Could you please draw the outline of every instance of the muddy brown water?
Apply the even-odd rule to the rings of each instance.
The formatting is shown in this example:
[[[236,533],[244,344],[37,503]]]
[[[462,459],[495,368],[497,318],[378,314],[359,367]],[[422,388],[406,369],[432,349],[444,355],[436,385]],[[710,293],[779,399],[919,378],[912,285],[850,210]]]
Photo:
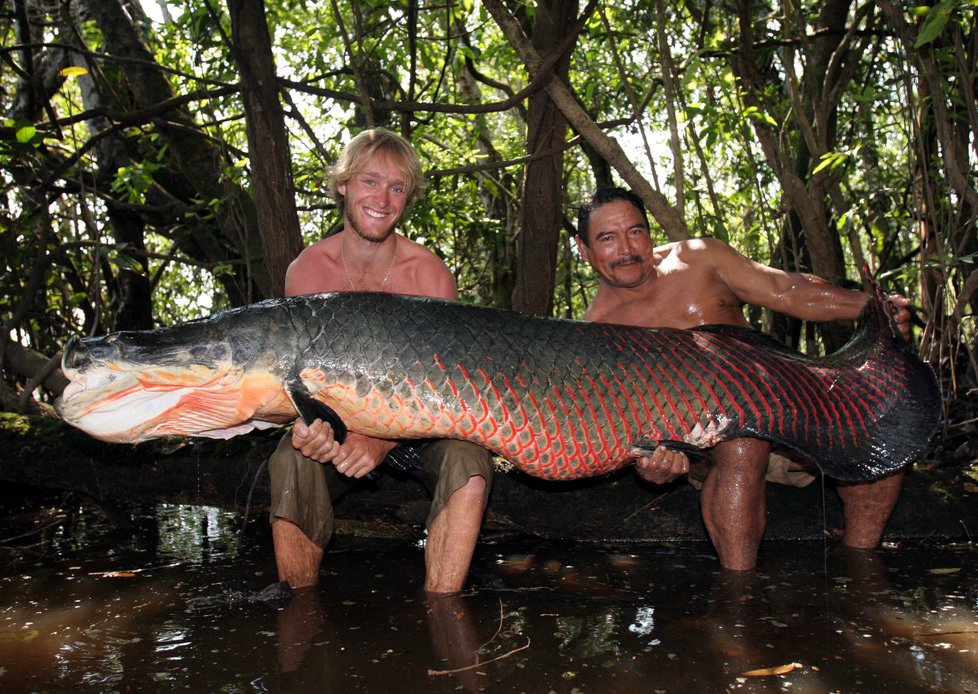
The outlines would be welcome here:
[[[845,552],[835,545],[812,542],[767,542],[757,572],[733,574],[720,571],[711,549],[705,543],[621,545],[564,544],[517,536],[483,537],[474,560],[469,589],[458,598],[430,601],[422,595],[423,535],[420,529],[346,525],[328,552],[320,585],[282,602],[251,599],[275,579],[267,521],[206,507],[167,505],[109,512],[73,496],[6,491],[0,498],[0,691],[5,692],[447,692],[460,691],[568,693],[659,692],[978,692],[978,547],[970,543],[903,543],[874,552]]]

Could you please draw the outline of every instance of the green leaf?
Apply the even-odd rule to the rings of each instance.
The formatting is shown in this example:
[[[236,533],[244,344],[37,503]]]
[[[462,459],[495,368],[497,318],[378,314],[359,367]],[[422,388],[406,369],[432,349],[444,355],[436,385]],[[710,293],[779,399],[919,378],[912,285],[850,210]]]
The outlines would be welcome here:
[[[89,74],[88,69],[80,66],[69,66],[59,70],[59,75],[63,77],[77,77]]]
[[[913,48],[920,48],[925,45],[934,41],[943,31],[952,13],[953,8],[951,4],[956,4],[955,0],[945,0],[930,9],[926,14],[917,39]]]
[[[36,129],[32,124],[18,128],[16,131],[16,137],[17,141],[23,144],[27,144],[34,138],[37,133]]]
[[[827,168],[834,169],[845,162],[848,156],[847,154],[839,152],[829,152],[823,155],[822,155],[820,163],[816,166],[812,173],[814,175]]]

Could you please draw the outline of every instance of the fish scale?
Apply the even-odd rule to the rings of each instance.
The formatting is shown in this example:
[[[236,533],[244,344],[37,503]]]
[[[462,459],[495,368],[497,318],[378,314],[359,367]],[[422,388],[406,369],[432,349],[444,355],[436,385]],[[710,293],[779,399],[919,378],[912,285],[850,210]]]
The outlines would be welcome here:
[[[856,335],[840,353],[812,360],[749,329],[718,325],[689,330],[649,329],[545,318],[439,300],[368,293],[338,293],[272,300],[159,331],[79,340],[65,349],[64,372],[78,384],[57,408],[68,421],[106,440],[135,441],[166,434],[218,436],[256,426],[279,425],[294,418],[286,397],[309,396],[327,408],[351,431],[392,439],[458,438],[481,444],[533,476],[550,479],[570,479],[605,474],[634,461],[633,447],[664,445],[705,448],[746,435],[782,444],[808,458],[833,477],[850,480],[871,479],[898,469],[922,455],[939,422],[941,399],[934,372],[894,336],[879,297],[867,303]],[[278,383],[279,393],[256,392],[233,401],[238,419],[220,427],[202,412],[195,431],[192,412],[160,414],[159,421],[139,422],[135,407],[116,434],[105,420],[95,421],[103,400],[135,397],[100,384],[108,370],[167,374],[166,359],[197,374],[223,370],[243,381]],[[160,384],[145,383],[146,392]]]

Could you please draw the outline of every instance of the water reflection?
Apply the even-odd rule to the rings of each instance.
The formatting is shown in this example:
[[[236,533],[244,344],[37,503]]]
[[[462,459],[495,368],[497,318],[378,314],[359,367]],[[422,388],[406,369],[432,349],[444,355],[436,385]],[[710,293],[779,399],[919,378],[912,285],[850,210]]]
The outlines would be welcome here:
[[[276,650],[276,657],[279,670],[283,673],[293,672],[300,667],[306,654],[313,646],[315,640],[321,633],[326,620],[325,607],[321,598],[318,588],[305,588],[296,591],[284,606],[278,610],[276,618],[277,639]]]
[[[163,556],[171,556],[179,559],[197,562],[221,560],[236,555],[240,548],[240,519],[239,514],[213,507],[172,504],[158,504],[155,508],[155,516],[159,534],[157,552]]]
[[[522,537],[482,542],[475,558],[470,588],[460,596],[432,600],[422,593],[421,548],[412,540],[339,536],[325,559],[322,583],[285,601],[254,598],[275,576],[267,525],[262,518],[243,525],[240,517],[213,509],[168,505],[132,514],[130,527],[122,533],[100,510],[81,502],[53,515],[40,506],[32,507],[38,533],[0,526],[0,537],[21,537],[0,545],[0,691],[115,691],[187,689],[194,691],[393,691],[664,692],[717,691],[870,692],[898,688],[902,691],[978,691],[978,549],[972,545],[906,545],[877,552],[854,552],[812,543],[768,543],[758,572],[723,572],[705,545],[612,547],[536,542]]]
[[[490,645],[500,633],[501,627],[489,641],[481,640],[478,634],[464,597],[453,596],[427,596],[426,613],[430,637],[439,661],[439,667],[429,669],[429,674],[434,677],[450,677],[458,688],[471,692],[482,691],[488,683],[486,677],[488,673],[485,663],[494,658],[487,657],[484,646]],[[504,616],[500,609],[500,628]]]

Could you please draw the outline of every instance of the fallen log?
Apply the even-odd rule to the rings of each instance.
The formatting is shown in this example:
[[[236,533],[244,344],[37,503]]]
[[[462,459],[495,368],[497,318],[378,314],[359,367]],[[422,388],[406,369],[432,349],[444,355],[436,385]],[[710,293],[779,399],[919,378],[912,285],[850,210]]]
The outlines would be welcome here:
[[[269,500],[266,462],[282,432],[257,432],[227,440],[166,439],[134,445],[104,444],[56,419],[0,413],[0,480],[42,488],[72,491],[102,502],[182,503],[213,506],[255,515],[267,513]],[[496,476],[483,533],[520,533],[558,540],[636,542],[705,541],[696,491],[683,480],[664,487],[643,483],[629,468],[602,477],[566,482],[549,482],[501,466]],[[974,531],[966,524],[978,515],[978,493],[968,492],[969,481],[956,466],[920,467],[908,476],[904,491],[884,539],[915,537],[960,537]],[[841,527],[841,508],[831,487],[818,481],[802,489],[768,484],[768,540],[820,539],[826,531]],[[430,503],[422,485],[400,473],[389,471],[336,501],[337,518],[422,526]]]

